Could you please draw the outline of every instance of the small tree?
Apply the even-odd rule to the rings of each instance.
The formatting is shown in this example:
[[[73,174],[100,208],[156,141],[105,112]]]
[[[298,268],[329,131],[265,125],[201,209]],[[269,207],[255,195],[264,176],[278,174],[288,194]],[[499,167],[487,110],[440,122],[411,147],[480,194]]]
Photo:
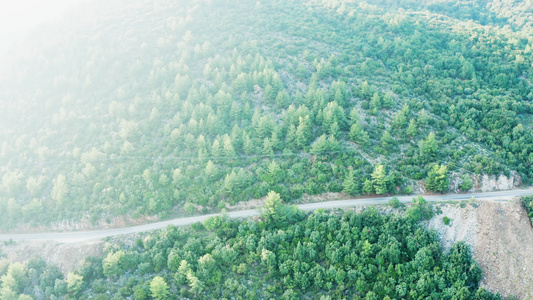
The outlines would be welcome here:
[[[162,277],[158,276],[154,277],[150,284],[150,290],[154,299],[161,300],[168,299],[169,297],[169,289],[165,281]]]
[[[393,197],[393,198],[389,200],[389,205],[392,207],[397,209],[403,206],[404,206],[402,202],[401,203],[397,197]]]
[[[459,186],[462,191],[467,191],[471,189],[473,185],[471,177],[465,174],[466,175],[461,176],[461,182]]]
[[[344,192],[351,195],[356,195],[360,193],[360,187],[357,181],[356,180],[355,172],[351,169],[344,180],[343,185],[343,192]]]
[[[413,119],[411,119],[409,123],[409,125],[407,129],[407,134],[410,138],[414,138],[417,134],[418,130],[416,123],[417,122]]]
[[[378,163],[375,167],[374,171],[372,174],[372,180],[374,189],[377,195],[378,194],[383,194],[387,193],[388,189],[387,185],[388,183],[388,179],[385,172],[384,166]]]
[[[424,161],[428,161],[435,157],[438,151],[438,145],[436,139],[435,133],[434,132],[430,132],[426,139],[420,141],[419,143],[420,155],[424,160]]]
[[[280,194],[273,191],[270,191],[267,196],[265,202],[263,209],[263,215],[266,221],[271,222],[273,221],[276,222],[282,221],[284,218],[283,209],[284,209]]]
[[[70,272],[67,276],[67,291],[75,295],[80,291],[83,283],[83,277],[74,273]]]
[[[123,273],[122,262],[123,258],[125,255],[124,251],[121,250],[114,253],[109,253],[105,259],[103,261],[103,272],[106,277],[114,277],[122,274]]]
[[[426,186],[430,191],[439,192],[443,192],[447,191],[449,186],[448,171],[447,167],[443,165],[435,165],[428,174],[428,178],[426,180]]]
[[[372,194],[374,191],[374,189],[372,181],[370,179],[366,179],[364,182],[363,187],[363,192],[366,194]]]

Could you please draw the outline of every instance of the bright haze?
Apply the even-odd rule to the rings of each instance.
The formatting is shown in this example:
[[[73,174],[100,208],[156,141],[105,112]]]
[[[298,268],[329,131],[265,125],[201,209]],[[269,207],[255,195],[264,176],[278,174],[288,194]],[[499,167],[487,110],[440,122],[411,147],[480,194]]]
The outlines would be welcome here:
[[[61,18],[64,12],[82,2],[84,0],[19,0],[15,1],[7,0],[0,0],[0,57],[3,57],[9,49],[14,43],[22,41],[26,35],[36,28],[42,25]]]

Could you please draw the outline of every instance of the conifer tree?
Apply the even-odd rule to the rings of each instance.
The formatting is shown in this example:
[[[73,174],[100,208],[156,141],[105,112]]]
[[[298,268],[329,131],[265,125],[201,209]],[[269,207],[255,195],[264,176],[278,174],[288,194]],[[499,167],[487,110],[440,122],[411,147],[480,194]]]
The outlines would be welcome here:
[[[384,166],[378,163],[375,167],[374,171],[371,176],[373,185],[375,191],[378,195],[387,193],[388,191],[388,179],[386,175]]]
[[[360,193],[360,187],[357,180],[355,172],[351,169],[347,174],[343,182],[343,192],[352,195],[356,195]]]

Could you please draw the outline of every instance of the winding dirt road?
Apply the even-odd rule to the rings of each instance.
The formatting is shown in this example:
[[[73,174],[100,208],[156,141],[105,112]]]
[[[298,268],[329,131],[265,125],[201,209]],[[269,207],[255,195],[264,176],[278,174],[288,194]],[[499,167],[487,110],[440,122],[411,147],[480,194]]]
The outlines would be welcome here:
[[[0,234],[0,241],[4,240],[23,241],[55,241],[65,243],[74,243],[108,237],[149,231],[164,228],[170,225],[179,226],[188,225],[197,222],[202,222],[210,217],[219,215],[221,214],[209,214],[194,217],[182,218],[130,227],[92,231],[60,232],[39,233],[31,234]],[[429,202],[470,200],[474,196],[477,200],[500,201],[507,201],[518,196],[533,194],[533,188],[493,192],[463,194],[456,194],[429,196],[422,195]],[[296,205],[300,210],[310,211],[322,208],[323,209],[342,208],[363,205],[375,205],[387,203],[392,197],[382,197],[378,198],[373,198],[340,200]],[[252,210],[247,210],[228,212],[227,215],[231,218],[245,218],[259,215],[260,211],[257,208]],[[411,202],[414,196],[402,196],[397,198],[402,202]]]

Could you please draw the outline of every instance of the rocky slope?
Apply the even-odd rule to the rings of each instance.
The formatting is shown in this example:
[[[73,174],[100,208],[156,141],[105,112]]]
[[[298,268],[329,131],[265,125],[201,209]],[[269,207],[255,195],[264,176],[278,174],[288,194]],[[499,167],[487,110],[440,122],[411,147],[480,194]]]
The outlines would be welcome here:
[[[533,299],[533,229],[525,211],[519,201],[500,202],[473,201],[469,203],[457,204],[440,204],[442,214],[436,215],[429,223],[429,227],[437,230],[442,241],[443,246],[448,249],[454,242],[464,240],[472,247],[475,258],[483,269],[484,275],[482,283],[486,288],[493,292],[498,292],[505,296],[515,295],[520,299]],[[450,217],[451,221],[449,226],[444,224],[443,220],[444,216]]]

